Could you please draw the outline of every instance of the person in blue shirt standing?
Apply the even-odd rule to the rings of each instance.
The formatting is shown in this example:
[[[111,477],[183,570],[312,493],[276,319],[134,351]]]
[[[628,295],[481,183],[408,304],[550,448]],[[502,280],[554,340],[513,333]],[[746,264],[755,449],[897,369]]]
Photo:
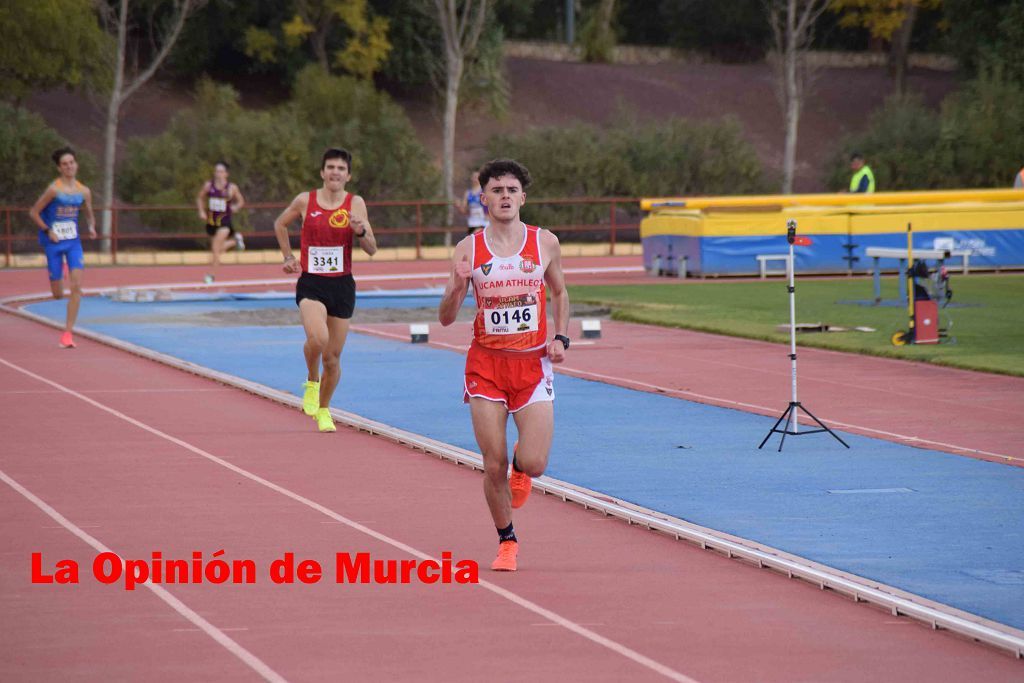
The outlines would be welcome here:
[[[487,208],[481,201],[482,188],[480,184],[478,172],[472,172],[469,188],[461,199],[456,202],[456,207],[467,219],[467,234],[473,234],[485,228],[488,224]]]
[[[78,167],[75,153],[69,146],[54,151],[52,158],[58,168],[60,176],[50,184],[29,211],[30,218],[39,228],[39,241],[45,252],[52,294],[56,300],[64,297],[64,265],[66,260],[70,292],[67,308],[65,328],[60,340],[60,346],[64,348],[75,347],[72,332],[78,314],[82,293],[82,271],[84,267],[84,256],[79,230],[79,219],[83,206],[90,238],[96,238],[95,219],[92,207],[91,191],[76,178]]]

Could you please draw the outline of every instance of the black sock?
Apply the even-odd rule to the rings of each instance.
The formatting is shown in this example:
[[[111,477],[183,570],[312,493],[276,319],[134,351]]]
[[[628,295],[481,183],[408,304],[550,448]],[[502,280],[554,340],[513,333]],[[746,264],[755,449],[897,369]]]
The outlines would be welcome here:
[[[517,541],[517,539],[513,528],[513,524],[510,522],[508,526],[502,529],[497,529],[498,534],[499,538],[499,543],[507,541]]]
[[[514,456],[512,463],[512,467],[514,471],[518,472],[522,472],[523,471],[518,465],[518,463],[516,457]]]

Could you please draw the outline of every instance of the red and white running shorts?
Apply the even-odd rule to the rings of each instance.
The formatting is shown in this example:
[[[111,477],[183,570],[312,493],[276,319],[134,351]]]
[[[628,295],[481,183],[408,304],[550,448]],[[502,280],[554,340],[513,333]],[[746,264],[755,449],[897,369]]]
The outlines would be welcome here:
[[[504,403],[509,412],[513,413],[533,403],[541,401],[554,401],[552,367],[544,349],[534,352],[517,352],[489,350],[473,342],[467,355],[464,391],[464,401],[468,403],[470,398],[481,398]]]

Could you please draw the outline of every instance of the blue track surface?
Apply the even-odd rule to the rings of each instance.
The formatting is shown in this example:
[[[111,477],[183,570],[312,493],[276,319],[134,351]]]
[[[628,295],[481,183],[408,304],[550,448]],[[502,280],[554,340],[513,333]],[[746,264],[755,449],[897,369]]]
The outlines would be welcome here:
[[[850,451],[825,434],[788,439],[783,454],[756,448],[773,422],[768,418],[564,376],[556,378],[556,437],[548,475],[710,527],[744,537],[1024,629],[1024,469],[845,434]],[[300,327],[203,327],[190,318],[201,312],[295,306],[292,302],[261,300],[126,304],[86,297],[78,321],[82,326],[199,364],[297,394],[306,372],[299,348],[304,340]],[[443,350],[352,334],[343,354],[343,378],[333,404],[373,419],[475,451],[467,409],[461,404],[463,355]],[[361,295],[358,306],[431,306],[420,296],[379,301]],[[64,302],[44,302],[28,309],[63,322]],[[179,325],[165,322],[171,316],[181,317]],[[161,322],[143,322],[156,315]]]

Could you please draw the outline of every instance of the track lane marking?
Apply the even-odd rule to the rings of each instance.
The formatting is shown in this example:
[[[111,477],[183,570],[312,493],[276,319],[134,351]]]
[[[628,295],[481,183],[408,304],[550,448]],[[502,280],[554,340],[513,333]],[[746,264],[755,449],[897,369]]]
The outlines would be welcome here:
[[[206,620],[161,586],[147,581],[141,584],[181,616],[210,637],[266,681],[273,683],[287,683],[287,680],[221,630]],[[97,539],[69,520],[51,506],[0,469],[0,479],[12,489],[30,502],[65,529],[91,547],[98,553],[110,553],[114,552]],[[1,358],[0,362],[8,363]]]
[[[411,546],[348,518],[316,502],[208,452],[181,439],[175,437],[89,397],[0,357],[0,363],[82,401],[96,408],[297,502],[351,528],[421,560],[439,560]],[[590,641],[669,679],[682,683],[699,683],[696,680],[636,651],[498,585],[482,579],[477,585]],[[160,587],[153,585],[150,589],[189,620],[242,660],[242,653],[252,658],[252,663],[243,659],[255,670],[255,664],[262,665],[266,672],[264,679],[272,681],[285,681],[257,658]],[[109,551],[100,542],[77,527],[0,470],[0,478],[77,536],[99,552]]]

